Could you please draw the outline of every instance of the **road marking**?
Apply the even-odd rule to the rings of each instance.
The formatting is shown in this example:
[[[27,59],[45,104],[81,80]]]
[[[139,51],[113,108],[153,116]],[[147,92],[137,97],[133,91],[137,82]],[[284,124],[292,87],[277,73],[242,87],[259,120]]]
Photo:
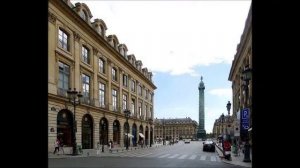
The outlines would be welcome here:
[[[192,155],[189,159],[193,160],[194,159],[198,156],[196,155]]]
[[[150,156],[146,156],[146,157],[150,157],[150,158],[159,156],[160,155],[162,154],[160,153],[156,154]]]
[[[141,157],[151,155],[153,153],[145,153],[147,154],[139,155],[136,157]]]
[[[206,160],[206,155],[204,155],[200,157],[200,160]]]
[[[216,157],[215,156],[211,156],[211,160],[210,158],[211,161],[216,161]]]
[[[187,157],[189,155],[185,154],[181,156],[177,159],[183,159]]]
[[[157,158],[163,158],[168,156],[172,154],[166,154],[164,155],[163,155]]]
[[[174,154],[174,155],[167,158],[174,158],[180,155],[178,154]]]

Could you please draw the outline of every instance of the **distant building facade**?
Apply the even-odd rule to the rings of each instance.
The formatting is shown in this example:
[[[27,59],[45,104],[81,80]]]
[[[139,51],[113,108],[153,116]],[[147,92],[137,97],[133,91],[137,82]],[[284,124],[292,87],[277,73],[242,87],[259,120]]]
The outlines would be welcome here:
[[[96,148],[97,142],[107,145],[109,140],[112,140],[116,146],[124,146],[125,142],[125,134],[128,130],[130,134],[130,145],[135,146],[141,140],[147,145],[153,143],[154,133],[153,119],[154,113],[154,102],[153,104],[155,86],[152,80],[152,73],[146,68],[144,68],[141,60],[137,60],[133,54],[127,55],[128,50],[126,44],[120,44],[116,35],[106,35],[107,27],[103,20],[97,18],[91,21],[92,14],[87,5],[83,3],[77,3],[74,5],[68,0],[49,0],[48,11],[48,148],[49,152],[53,152],[56,138],[62,139],[65,146],[65,151],[72,150],[72,140],[76,135],[76,143],[84,149],[91,149]],[[76,106],[75,118],[73,117],[74,113],[74,108],[67,98],[67,89],[74,88],[82,93],[83,97],[80,105]],[[131,115],[127,124],[124,112],[126,109],[131,111]],[[76,134],[72,133],[72,128],[76,128]]]
[[[215,120],[213,127],[213,131],[212,131],[214,138],[223,137],[223,135],[231,135],[229,136],[233,138],[234,134],[233,127],[234,129],[233,120],[233,116],[221,114],[219,118]],[[224,115],[224,119],[223,117]]]
[[[189,117],[185,118],[167,119],[155,119],[154,122],[154,138],[157,140],[176,140],[188,138],[191,139],[196,139],[196,135],[198,126],[197,122]]]

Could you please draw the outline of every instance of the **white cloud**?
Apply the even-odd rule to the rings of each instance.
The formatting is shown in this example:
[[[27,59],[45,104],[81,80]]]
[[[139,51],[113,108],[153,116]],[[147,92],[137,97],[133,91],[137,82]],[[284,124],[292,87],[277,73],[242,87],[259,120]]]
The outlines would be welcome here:
[[[217,89],[213,89],[208,91],[209,94],[214,95],[220,97],[222,97],[227,98],[232,96],[232,89],[230,88],[219,88]]]
[[[93,15],[93,19],[98,18],[103,19],[108,28],[107,35],[112,34],[116,34],[120,42],[127,45],[129,54],[135,54],[138,60],[142,60],[144,67],[147,67],[150,71],[161,72],[167,72],[173,75],[180,75],[185,74],[196,75],[194,68],[200,65],[206,65],[222,63],[222,62],[230,64],[233,58],[242,33],[250,5],[250,1],[214,1],[210,2],[206,1],[72,1],[72,3],[81,2],[86,3],[89,7]]]

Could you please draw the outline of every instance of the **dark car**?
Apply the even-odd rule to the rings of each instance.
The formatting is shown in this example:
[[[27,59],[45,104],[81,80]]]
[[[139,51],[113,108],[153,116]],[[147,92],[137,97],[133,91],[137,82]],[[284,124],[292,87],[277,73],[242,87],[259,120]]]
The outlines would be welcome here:
[[[207,140],[203,142],[203,151],[206,151],[215,152],[215,143],[213,141]]]

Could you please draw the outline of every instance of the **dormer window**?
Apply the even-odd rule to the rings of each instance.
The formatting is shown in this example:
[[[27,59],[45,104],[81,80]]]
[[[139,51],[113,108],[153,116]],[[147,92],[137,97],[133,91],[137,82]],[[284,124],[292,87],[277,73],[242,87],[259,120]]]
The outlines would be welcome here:
[[[103,37],[105,35],[105,31],[103,30],[105,30],[103,26],[102,25],[98,26],[100,27],[100,31],[101,31],[100,33]]]
[[[113,40],[113,47],[116,48],[117,48],[117,44],[115,40]]]
[[[87,20],[87,16],[85,11],[81,10],[80,15],[81,18],[86,21]]]
[[[100,25],[96,25],[96,30],[98,34],[102,35],[102,30]]]

